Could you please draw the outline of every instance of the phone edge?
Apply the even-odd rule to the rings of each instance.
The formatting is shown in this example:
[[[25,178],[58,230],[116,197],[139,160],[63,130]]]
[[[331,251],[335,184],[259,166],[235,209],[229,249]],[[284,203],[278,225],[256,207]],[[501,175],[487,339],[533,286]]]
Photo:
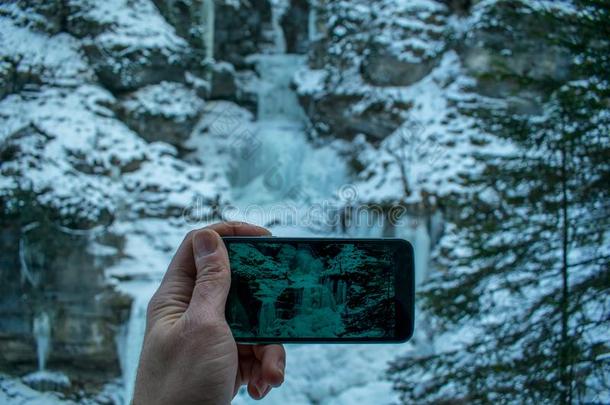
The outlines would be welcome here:
[[[402,295],[401,303],[406,309],[408,317],[406,333],[400,335],[395,338],[361,338],[357,337],[347,338],[329,338],[325,339],[313,338],[262,338],[258,339],[234,337],[235,341],[241,344],[288,344],[313,343],[336,344],[399,344],[407,342],[413,336],[414,328],[415,285],[414,280],[415,273],[414,264],[414,252],[412,244],[407,239],[392,237],[369,238],[331,237],[286,237],[268,236],[225,236],[221,239],[234,242],[255,240],[258,242],[268,242],[272,243],[281,240],[296,242],[304,242],[326,240],[330,242],[336,241],[341,242],[355,241],[356,242],[373,242],[375,243],[388,242],[401,244],[405,246],[407,250],[406,260],[407,274],[405,273],[406,283],[399,283],[397,280],[397,286],[404,286],[403,294],[396,293],[397,296]],[[412,301],[409,297],[413,297]]]

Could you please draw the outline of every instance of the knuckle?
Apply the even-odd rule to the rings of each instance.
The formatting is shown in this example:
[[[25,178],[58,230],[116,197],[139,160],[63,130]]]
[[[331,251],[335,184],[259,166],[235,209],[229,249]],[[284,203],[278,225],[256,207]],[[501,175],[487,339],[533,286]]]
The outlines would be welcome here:
[[[230,270],[229,264],[225,257],[223,257],[219,251],[214,254],[197,259],[196,266],[202,271],[198,271],[197,278],[204,277],[212,277],[212,278],[229,276]]]
[[[197,297],[203,302],[207,302],[226,292],[230,287],[230,277],[218,274],[215,274],[204,276],[197,280],[193,292],[193,298]]]
[[[214,261],[209,261],[207,262],[203,265],[204,273],[212,274],[213,275],[215,274],[228,273],[229,269],[229,268],[228,264],[221,260],[212,260]]]
[[[200,290],[194,292],[197,293],[205,294],[205,290],[209,288],[215,288],[218,286],[230,285],[230,276],[228,272],[224,271],[215,271],[213,272],[207,271],[202,274],[198,276],[195,285],[195,289]]]

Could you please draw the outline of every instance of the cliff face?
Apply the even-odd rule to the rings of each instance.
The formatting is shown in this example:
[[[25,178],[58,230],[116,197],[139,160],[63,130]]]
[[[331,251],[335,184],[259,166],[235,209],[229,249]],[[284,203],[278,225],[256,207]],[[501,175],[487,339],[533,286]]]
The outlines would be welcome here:
[[[117,259],[108,253],[116,251],[111,247],[105,256],[102,251],[104,234],[93,237],[87,234],[71,233],[50,223],[34,222],[21,226],[5,216],[2,220],[1,250],[2,248],[0,319],[2,333],[0,339],[0,369],[11,374],[23,375],[36,370],[42,362],[46,368],[65,373],[72,382],[73,389],[85,387],[95,389],[120,374],[120,366],[115,339],[128,318],[131,299],[113,290],[104,276],[104,269]],[[48,330],[46,334],[37,329],[37,318],[48,317]],[[45,340],[49,348],[38,347]]]
[[[457,189],[454,180],[463,170],[473,170],[468,164],[471,154],[482,149],[481,134],[472,118],[476,111],[485,111],[494,103],[507,103],[516,114],[537,114],[551,90],[546,84],[573,79],[574,55],[548,37],[547,33],[568,30],[551,19],[543,19],[520,1],[433,1],[403,2],[379,0],[356,2],[336,1],[318,2],[316,6],[315,40],[308,51],[309,67],[298,74],[295,82],[302,105],[311,120],[313,132],[316,136],[347,139],[357,146],[351,152],[351,162],[358,178],[358,193],[366,201],[395,203],[405,199],[420,202],[444,196]],[[552,5],[539,4],[541,10]]]
[[[116,289],[117,281],[130,276],[109,274],[109,270],[123,259],[139,255],[125,248],[133,244],[124,235],[133,235],[132,226],[154,218],[180,218],[185,208],[197,199],[214,198],[223,184],[209,182],[201,170],[182,161],[172,144],[180,146],[198,120],[205,104],[200,96],[210,92],[206,68],[196,56],[205,52],[178,35],[150,1],[122,1],[106,2],[70,1],[3,3],[0,7],[0,252],[0,371],[19,377],[35,388],[60,391],[69,399],[94,398],[103,387],[123,375],[123,347],[132,298]],[[0,392],[10,396],[10,390],[3,382]]]
[[[430,1],[403,3],[379,0],[370,2],[321,2],[317,7],[317,39],[309,53],[309,65],[319,74],[324,73],[317,89],[312,90],[306,86],[301,92],[302,102],[317,130],[337,136],[353,137],[360,132],[375,143],[391,134],[410,116],[418,114],[412,108],[415,100],[400,100],[399,90],[423,81],[438,69],[443,55],[455,52],[459,57],[459,67],[463,69],[463,75],[477,79],[471,89],[479,94],[500,99],[509,98],[519,99],[525,108],[527,103],[535,111],[535,97],[541,95],[540,85],[546,80],[567,80],[570,76],[570,66],[574,63],[569,52],[547,38],[546,33],[567,29],[550,20],[540,21],[540,17],[524,9],[519,1],[487,2],[450,2]],[[505,79],[512,74],[523,78],[519,83]]]

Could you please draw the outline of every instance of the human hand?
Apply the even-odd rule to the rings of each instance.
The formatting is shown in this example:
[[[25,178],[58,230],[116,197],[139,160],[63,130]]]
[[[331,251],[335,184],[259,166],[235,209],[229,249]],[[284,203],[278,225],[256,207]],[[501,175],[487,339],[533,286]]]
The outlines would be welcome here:
[[[161,284],[148,305],[146,331],[137,374],[133,404],[179,404],[218,405],[229,404],[241,385],[247,384],[249,395],[255,399],[261,399],[274,387],[281,385],[284,379],[285,351],[281,345],[248,345],[236,344],[225,318],[225,304],[230,285],[230,270],[227,251],[220,236],[255,236],[270,235],[266,229],[244,223],[226,222],[212,225],[203,229],[191,232],[186,236],[170,264]]]

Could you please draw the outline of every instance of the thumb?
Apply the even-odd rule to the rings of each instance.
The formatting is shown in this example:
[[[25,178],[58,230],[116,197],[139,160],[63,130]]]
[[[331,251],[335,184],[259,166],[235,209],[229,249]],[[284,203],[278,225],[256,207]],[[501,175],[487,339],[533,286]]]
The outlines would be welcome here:
[[[227,251],[223,241],[217,232],[210,229],[204,229],[195,233],[193,239],[193,256],[195,260],[196,276],[193,294],[188,310],[199,319],[216,320],[225,320],[225,305],[231,282],[230,268]]]

